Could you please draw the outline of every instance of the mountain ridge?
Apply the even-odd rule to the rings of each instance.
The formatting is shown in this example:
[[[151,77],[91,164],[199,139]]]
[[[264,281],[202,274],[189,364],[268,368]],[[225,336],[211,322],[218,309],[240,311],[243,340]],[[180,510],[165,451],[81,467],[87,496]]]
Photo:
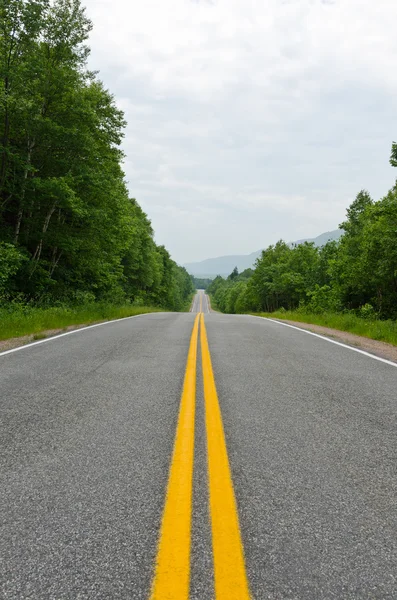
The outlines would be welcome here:
[[[252,268],[257,258],[261,255],[262,249],[246,255],[227,255],[205,259],[202,261],[187,263],[183,265],[190,274],[199,277],[214,277],[217,275],[225,276],[229,275],[236,266],[240,272],[248,268]],[[340,238],[343,233],[342,229],[335,230],[323,233],[314,238],[308,238],[295,241],[289,243],[292,245],[300,244],[306,242],[312,242],[317,246],[321,246],[330,240],[336,240]]]

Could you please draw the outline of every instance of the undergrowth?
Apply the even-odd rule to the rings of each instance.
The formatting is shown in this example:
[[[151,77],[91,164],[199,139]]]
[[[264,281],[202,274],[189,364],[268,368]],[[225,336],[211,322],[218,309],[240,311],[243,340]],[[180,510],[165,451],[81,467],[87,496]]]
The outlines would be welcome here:
[[[304,311],[278,311],[271,313],[255,313],[256,315],[275,319],[286,320],[318,325],[352,333],[372,339],[390,343],[397,346],[397,322],[392,320],[369,319],[358,316],[352,312],[340,313],[325,312],[320,314],[315,314],[303,312]]]
[[[73,325],[91,324],[97,322],[127,317],[145,313],[162,311],[161,309],[147,306],[121,305],[114,305],[107,303],[95,303],[72,307],[62,306],[44,308],[10,303],[9,305],[0,306],[0,340],[34,334],[36,339],[40,339],[41,333],[50,330],[61,330]]]

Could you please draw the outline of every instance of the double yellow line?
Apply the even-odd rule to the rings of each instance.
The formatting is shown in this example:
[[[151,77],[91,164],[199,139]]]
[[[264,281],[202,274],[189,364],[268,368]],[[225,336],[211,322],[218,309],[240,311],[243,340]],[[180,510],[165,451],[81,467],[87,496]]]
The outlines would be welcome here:
[[[195,318],[190,344],[180,408],[161,529],[155,571],[150,600],[189,600],[190,569],[194,452],[194,435],[195,419],[197,350],[200,324],[200,336],[203,372],[209,491],[209,502],[211,519],[214,574],[215,600],[251,600],[246,571],[237,510],[226,445],[221,413],[216,390],[203,312]]]

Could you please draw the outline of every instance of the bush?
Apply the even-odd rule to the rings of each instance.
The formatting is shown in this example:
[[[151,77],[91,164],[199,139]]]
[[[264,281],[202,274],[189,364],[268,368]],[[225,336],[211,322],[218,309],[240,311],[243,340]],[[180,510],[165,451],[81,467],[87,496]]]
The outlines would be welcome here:
[[[366,319],[375,320],[378,316],[378,314],[374,307],[369,303],[365,304],[359,308],[358,313],[360,317]]]
[[[320,314],[329,311],[336,311],[340,310],[340,302],[335,290],[328,285],[321,286],[316,284],[313,290],[307,292],[307,298],[310,299],[300,306],[303,312],[308,312],[314,314]]]
[[[28,259],[26,257],[18,248],[12,244],[0,242],[0,300],[5,299],[6,295],[6,290],[10,291],[10,281],[12,278],[18,271],[22,263]]]

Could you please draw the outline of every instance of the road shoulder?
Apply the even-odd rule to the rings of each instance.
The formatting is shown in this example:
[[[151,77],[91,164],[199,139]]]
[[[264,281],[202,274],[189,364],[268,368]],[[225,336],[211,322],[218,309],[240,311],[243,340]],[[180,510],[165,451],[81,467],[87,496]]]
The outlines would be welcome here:
[[[377,356],[397,363],[397,347],[389,343],[383,342],[354,334],[352,333],[334,329],[323,326],[313,324],[309,324],[285,319],[270,319],[282,323],[286,323],[305,330],[330,338],[373,354]]]
[[[64,328],[53,329],[49,330],[44,330],[37,333],[11,338],[0,340],[0,353],[26,345],[36,341],[56,336],[63,333],[86,327],[96,323],[83,324],[71,325]]]

